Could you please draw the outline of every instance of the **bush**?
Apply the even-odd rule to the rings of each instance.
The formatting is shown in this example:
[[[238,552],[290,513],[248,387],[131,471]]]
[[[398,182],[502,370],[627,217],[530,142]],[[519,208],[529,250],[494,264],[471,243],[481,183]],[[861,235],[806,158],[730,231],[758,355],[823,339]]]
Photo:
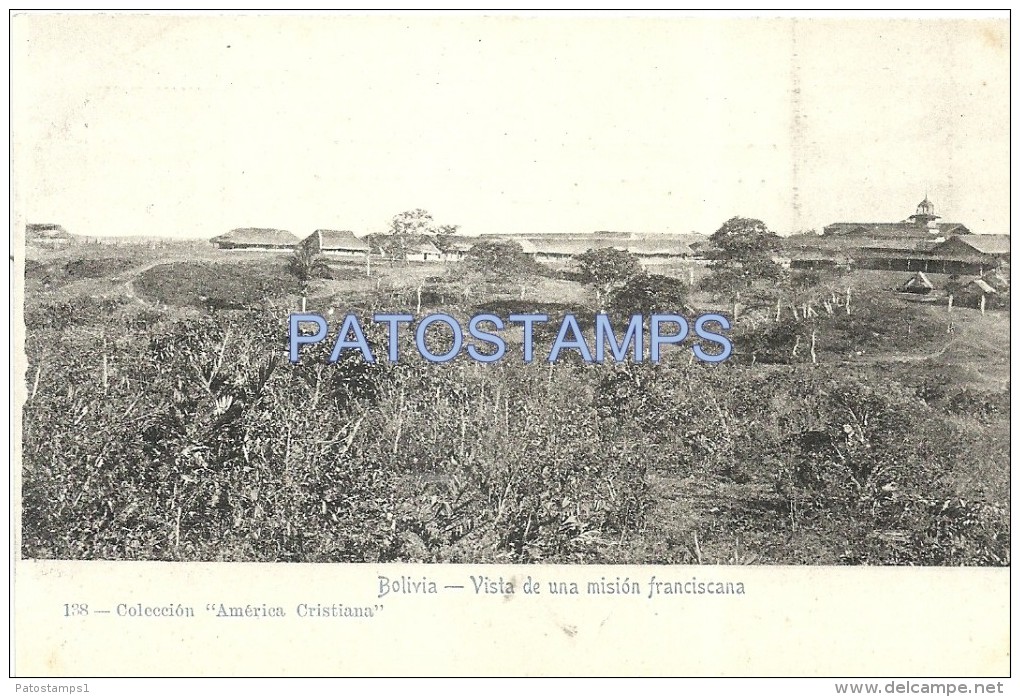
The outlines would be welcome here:
[[[70,300],[26,308],[25,315],[25,326],[33,330],[42,329],[54,329],[63,330],[78,327],[91,327],[110,323],[112,315],[129,303],[124,298],[99,298],[88,296],[77,296]]]
[[[221,263],[193,262],[188,261],[158,265],[142,273],[134,283],[138,292],[149,299],[169,305],[233,309],[264,305],[269,300],[300,292],[300,284],[286,269],[283,262]]]
[[[1001,493],[1007,485],[982,473],[1008,471],[1008,449],[997,435],[1008,408],[1008,394],[961,387],[967,373],[901,366],[722,364],[521,364],[516,358],[485,366],[462,357],[441,366],[420,361],[404,328],[399,363],[367,363],[353,350],[330,364],[331,341],[305,347],[298,365],[287,361],[287,313],[255,307],[211,313],[196,309],[150,309],[79,297],[65,304],[32,309],[26,339],[29,397],[23,411],[23,553],[29,557],[64,558],[285,561],[610,562],[756,560],[771,563],[918,564],[1009,564],[1010,529]],[[514,300],[479,306],[499,315],[537,310],[556,318],[555,305]],[[377,357],[387,353],[384,328],[366,321],[366,336]],[[451,309],[464,325],[469,310]],[[439,332],[429,345],[442,352]],[[670,488],[687,483],[682,496]]]
[[[86,258],[71,260],[65,263],[64,268],[65,273],[69,279],[76,280],[111,276],[131,268],[136,265],[135,260],[123,258]]]

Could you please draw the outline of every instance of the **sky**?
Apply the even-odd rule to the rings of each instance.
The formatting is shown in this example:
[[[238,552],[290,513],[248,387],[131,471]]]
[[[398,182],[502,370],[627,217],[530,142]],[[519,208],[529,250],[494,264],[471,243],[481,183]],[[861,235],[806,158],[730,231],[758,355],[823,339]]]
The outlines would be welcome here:
[[[579,233],[601,230],[710,234],[733,215],[757,218],[782,235],[842,221],[902,221],[927,193],[944,219],[983,233],[1009,233],[1009,26],[1007,20],[660,17],[295,16],[29,15],[12,19],[12,139],[15,222],[58,223],[82,235],[149,235],[208,238],[241,226],[285,228],[302,237],[318,228],[350,229],[360,235],[385,230],[394,214],[419,207],[465,234]]]

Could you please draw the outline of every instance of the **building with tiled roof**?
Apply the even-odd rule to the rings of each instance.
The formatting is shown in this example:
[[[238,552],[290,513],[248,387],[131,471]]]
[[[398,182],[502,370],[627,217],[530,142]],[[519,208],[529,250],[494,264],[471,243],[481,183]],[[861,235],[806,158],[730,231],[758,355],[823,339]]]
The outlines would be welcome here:
[[[914,214],[899,222],[840,222],[829,224],[823,230],[825,236],[841,236],[875,238],[937,238],[949,235],[964,235],[972,232],[962,223],[936,222],[940,217],[935,212],[934,206],[926,196],[918,205]]]
[[[1008,259],[1010,255],[1010,236],[1001,234],[977,235],[972,234],[960,237],[952,237],[938,244],[931,250],[935,253],[946,255],[973,256],[988,256]]]

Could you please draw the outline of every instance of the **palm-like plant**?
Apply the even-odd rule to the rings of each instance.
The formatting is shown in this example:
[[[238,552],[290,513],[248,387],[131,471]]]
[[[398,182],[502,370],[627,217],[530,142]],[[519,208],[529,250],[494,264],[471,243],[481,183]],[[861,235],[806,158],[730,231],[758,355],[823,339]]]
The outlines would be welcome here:
[[[311,280],[325,276],[329,274],[329,266],[325,259],[313,250],[305,246],[299,246],[288,260],[288,271],[298,280],[301,285],[302,302],[301,307],[303,313],[306,308],[307,294]]]

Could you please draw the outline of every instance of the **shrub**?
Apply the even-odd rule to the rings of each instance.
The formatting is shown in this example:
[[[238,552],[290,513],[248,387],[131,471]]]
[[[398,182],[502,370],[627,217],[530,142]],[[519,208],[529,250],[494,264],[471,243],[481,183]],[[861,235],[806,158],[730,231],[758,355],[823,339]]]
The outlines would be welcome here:
[[[300,282],[287,271],[282,262],[226,263],[193,262],[189,261],[158,265],[142,273],[134,283],[139,293],[150,299],[170,305],[202,307],[213,307],[219,309],[241,308],[264,305],[268,300],[300,292]]]
[[[74,259],[65,263],[64,268],[65,273],[69,279],[74,280],[93,278],[100,278],[114,275],[137,265],[134,259],[115,257],[113,258],[94,258]]]
[[[1010,529],[1003,493],[1009,463],[1005,437],[1008,394],[963,387],[971,373],[922,365],[785,365],[725,363],[521,364],[517,358],[483,366],[462,357],[443,365],[423,363],[403,329],[399,364],[367,363],[353,350],[330,364],[331,341],[304,347],[299,364],[287,361],[287,313],[260,300],[242,309],[144,308],[90,297],[30,309],[27,339],[29,397],[23,411],[23,552],[27,557],[265,561],[638,562],[647,561],[884,564],[1009,564]],[[558,305],[508,299],[478,306],[498,315],[540,310],[558,327]],[[211,279],[200,263],[196,277],[176,288],[163,270],[153,277],[183,299]],[[385,328],[366,321],[366,336],[377,357],[387,353]],[[443,337],[438,332],[429,345],[441,353]],[[469,307],[451,312],[465,325]],[[669,489],[684,483],[683,496]]]

